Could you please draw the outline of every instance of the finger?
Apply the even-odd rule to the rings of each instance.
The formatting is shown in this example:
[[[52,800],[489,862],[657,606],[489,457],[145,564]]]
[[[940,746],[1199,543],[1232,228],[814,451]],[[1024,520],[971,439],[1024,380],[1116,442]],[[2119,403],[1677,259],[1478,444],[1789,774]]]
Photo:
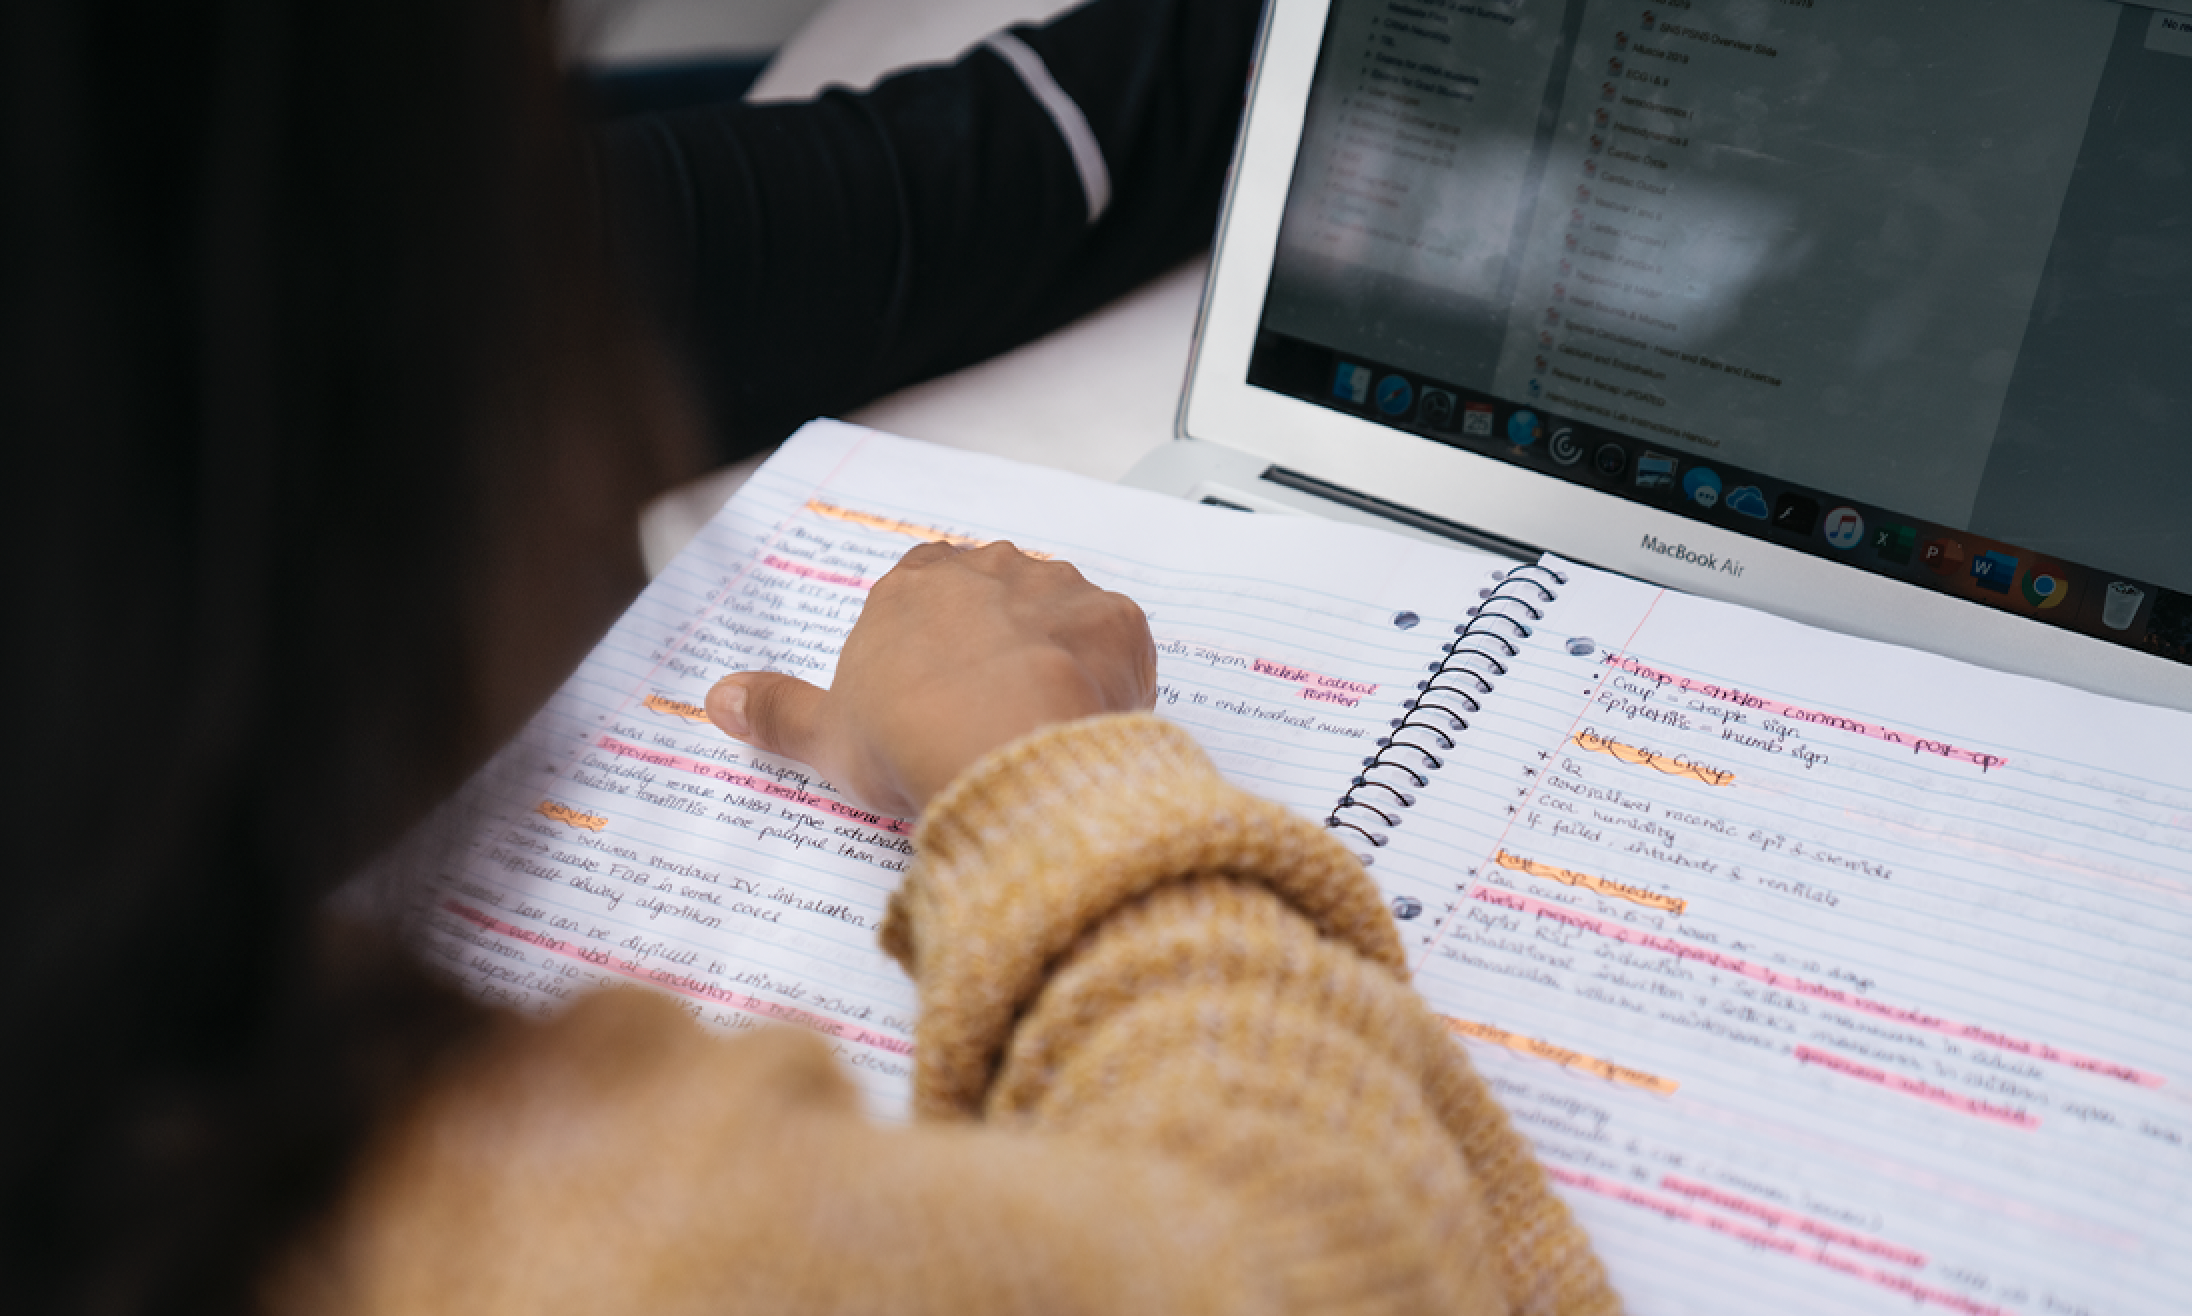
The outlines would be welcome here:
[[[1153,636],[1148,627],[1145,618],[1141,630],[1137,660],[1137,677],[1139,684],[1135,697],[1139,711],[1150,711],[1155,708],[1158,693],[1157,686],[1157,657]]]
[[[894,567],[918,568],[959,555],[966,550],[947,541],[936,540],[918,544],[904,553]]]
[[[1128,689],[1125,696],[1125,706],[1142,711],[1153,710],[1157,696],[1157,658],[1153,635],[1146,612],[1131,597],[1107,590],[1101,596],[1125,634],[1133,652]]]
[[[802,680],[773,672],[748,672],[725,677],[709,691],[705,706],[711,722],[727,734],[767,751],[811,763],[821,740],[826,692]]]
[[[1001,577],[1004,572],[1017,569],[1039,561],[1022,551],[1009,539],[999,539],[984,542],[966,552],[965,566],[995,577]]]

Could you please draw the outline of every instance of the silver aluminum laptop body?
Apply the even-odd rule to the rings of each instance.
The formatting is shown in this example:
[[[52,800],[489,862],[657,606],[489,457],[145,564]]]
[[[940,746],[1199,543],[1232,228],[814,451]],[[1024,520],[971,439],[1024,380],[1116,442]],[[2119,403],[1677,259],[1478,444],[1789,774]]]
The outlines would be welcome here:
[[[2174,515],[2192,483],[2192,188],[2182,124],[2192,121],[2192,34],[2158,12],[2097,0],[1989,0],[1934,6],[1615,0],[1272,0],[1173,442],[1146,457],[1127,482],[1251,510],[1331,516],[1533,556],[1541,550],[1821,625],[2148,702],[2192,709],[2192,521]]]

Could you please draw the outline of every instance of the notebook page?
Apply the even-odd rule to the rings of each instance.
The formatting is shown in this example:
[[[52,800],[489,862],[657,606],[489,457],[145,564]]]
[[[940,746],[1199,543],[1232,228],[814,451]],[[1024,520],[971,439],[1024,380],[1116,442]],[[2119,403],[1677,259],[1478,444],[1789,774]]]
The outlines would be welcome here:
[[[1842,636],[1549,560],[1569,581],[1377,862],[1388,879],[1447,877],[1434,924],[1414,940],[1418,985],[1454,1025],[1590,1232],[1635,1313],[1866,1312],[1902,1305],[1960,1313],[2154,1313],[2182,1311],[2192,1259],[2192,762],[2192,718]]]
[[[771,668],[825,684],[868,585],[915,543],[942,535],[1014,543],[1070,560],[1096,583],[1127,593],[1147,610],[1159,648],[1160,712],[1191,730],[1233,781],[1321,820],[1460,617],[1459,606],[1503,561],[1319,520],[1246,515],[819,421],[786,445],[647,590],[513,745],[468,788],[465,804],[484,820],[424,929],[429,948],[486,999],[544,1013],[598,982],[640,982],[671,992],[705,1023],[729,1030],[789,1019],[825,1033],[880,1113],[904,1111],[915,1000],[911,985],[874,944],[887,899],[908,858],[908,824],[857,810],[806,766],[755,752],[718,734],[701,712],[707,687],[728,671]],[[1442,884],[1395,888],[1396,913],[1417,921]]]

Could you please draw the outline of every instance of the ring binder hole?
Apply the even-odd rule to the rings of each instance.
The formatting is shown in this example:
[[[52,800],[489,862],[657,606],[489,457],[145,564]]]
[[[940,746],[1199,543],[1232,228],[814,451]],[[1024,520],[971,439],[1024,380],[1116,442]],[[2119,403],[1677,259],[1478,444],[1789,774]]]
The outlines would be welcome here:
[[[1400,730],[1420,730],[1437,739],[1442,749],[1451,750],[1455,747],[1451,737],[1437,727],[1426,722],[1416,721],[1403,721]],[[1397,734],[1379,742],[1381,746],[1388,744],[1400,745],[1421,750],[1421,746],[1402,738]]]
[[[1336,818],[1340,816],[1341,812],[1348,809],[1358,809],[1365,810],[1376,816],[1383,825],[1389,829],[1398,827],[1400,820],[1397,815],[1357,799],[1351,793],[1345,797],[1331,815]]]
[[[1483,612],[1487,616],[1506,617],[1505,613],[1495,613],[1490,611],[1490,605],[1494,603],[1511,604],[1528,614],[1532,621],[1543,621],[1543,613],[1527,599],[1509,595],[1499,595],[1488,601],[1482,608],[1475,610]],[[1552,597],[1548,595],[1543,601],[1550,602]]]
[[[1546,615],[1536,605],[1505,590],[1511,584],[1536,589],[1545,604],[1557,599],[1546,583],[1522,573],[1534,572],[1564,586],[1567,578],[1552,569],[1532,564],[1507,573],[1495,587],[1478,591],[1481,604],[1467,608],[1467,621],[1453,627],[1453,638],[1440,645],[1440,660],[1427,664],[1428,677],[1416,683],[1416,694],[1399,701],[1404,715],[1388,719],[1389,734],[1375,740],[1376,752],[1362,760],[1362,767],[1325,821],[1330,829],[1350,831],[1374,849],[1384,847],[1419,798],[1394,780],[1378,775],[1380,769],[1392,769],[1418,792],[1430,786],[1428,774],[1444,768],[1444,760],[1423,741],[1427,739],[1448,753],[1459,747],[1455,736],[1471,728],[1455,704],[1474,714],[1483,712],[1478,696],[1492,696],[1495,688],[1486,673],[1505,678],[1510,670],[1496,653],[1519,660],[1518,640],[1530,640]],[[1374,858],[1348,842],[1348,850],[1367,868]],[[1379,832],[1356,820],[1365,811],[1384,826]],[[1495,610],[1494,603],[1514,605],[1510,610]],[[1414,751],[1412,756],[1393,757],[1401,750]],[[1504,630],[1489,625],[1494,621],[1506,624]],[[1473,682],[1474,693],[1462,687]]]
[[[1386,791],[1395,799],[1402,808],[1412,808],[1416,801],[1415,797],[1386,783],[1372,780],[1362,776],[1357,776],[1352,783],[1355,788],[1362,789],[1373,787]]]
[[[1419,699],[1411,699],[1402,706],[1412,712],[1438,715],[1445,720],[1450,730],[1461,731],[1468,729],[1468,724],[1462,716],[1441,704]],[[1475,702],[1459,692],[1449,692],[1457,695],[1461,700],[1469,705],[1471,711],[1480,711]],[[1392,724],[1397,727],[1402,723],[1397,720]]]
[[[1466,724],[1459,713],[1439,702],[1426,698],[1416,698],[1408,701],[1404,706],[1413,709],[1429,710],[1439,712],[1465,728]],[[1466,705],[1469,712],[1482,712],[1481,707],[1476,700],[1465,692],[1448,687],[1434,686],[1433,691],[1427,692],[1451,697]]]
[[[1554,601],[1556,597],[1546,585],[1538,580],[1526,578],[1516,574],[1502,585],[1509,583],[1525,585],[1535,589],[1539,592],[1541,602],[1549,604]],[[1564,585],[1567,580],[1554,574],[1556,582]],[[1480,597],[1490,597],[1492,592],[1480,592]],[[1514,596],[1502,595],[1498,597],[1512,598]]]
[[[1436,770],[1443,766],[1441,760],[1427,748],[1405,741],[1392,741],[1389,747],[1395,749],[1404,748],[1413,750],[1422,757],[1426,770]],[[1420,787],[1429,783],[1419,777],[1416,784]],[[1401,766],[1396,763],[1391,766]]]
[[[1443,718],[1447,725],[1448,730],[1456,732],[1468,730],[1468,723],[1461,716],[1436,704],[1420,703],[1410,705],[1415,711]],[[1435,723],[1426,722],[1422,724],[1430,727],[1434,730],[1438,729]]]
[[[1374,862],[1373,855],[1367,852],[1368,848],[1353,839],[1353,838],[1339,838],[1339,842],[1348,855],[1365,868],[1373,867]]]
[[[1421,789],[1428,785],[1428,779],[1405,765],[1389,760],[1378,759],[1371,762],[1368,766],[1373,770],[1377,768],[1390,768],[1407,777],[1415,788]]]
[[[1350,821],[1340,818],[1336,814],[1325,819],[1329,829],[1344,829],[1354,831],[1375,847],[1382,847],[1386,842],[1386,838],[1379,834],[1373,833]]]
[[[1502,614],[1493,614],[1484,620],[1503,622],[1510,626],[1520,638],[1528,638],[1531,632],[1529,627],[1516,619]],[[1493,632],[1484,632],[1482,637],[1506,642],[1503,637]],[[1454,644],[1462,643],[1457,640]],[[1473,634],[1470,638],[1476,638]]]
[[[1395,737],[1382,739],[1378,743],[1381,747],[1408,748],[1427,755],[1431,752],[1425,747],[1411,741]],[[1451,751],[1455,746],[1455,742],[1438,729],[1420,724],[1410,724],[1437,738],[1441,749]]]

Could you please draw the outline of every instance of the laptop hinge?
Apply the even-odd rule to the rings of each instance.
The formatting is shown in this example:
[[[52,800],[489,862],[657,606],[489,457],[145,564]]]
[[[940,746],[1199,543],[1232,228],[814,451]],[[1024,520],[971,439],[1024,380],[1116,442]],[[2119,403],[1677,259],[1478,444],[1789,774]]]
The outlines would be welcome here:
[[[1260,473],[1264,480],[1474,547],[1524,561],[1536,561],[1541,555],[1541,550],[1524,542],[1480,531],[1461,524],[1272,464]]]

